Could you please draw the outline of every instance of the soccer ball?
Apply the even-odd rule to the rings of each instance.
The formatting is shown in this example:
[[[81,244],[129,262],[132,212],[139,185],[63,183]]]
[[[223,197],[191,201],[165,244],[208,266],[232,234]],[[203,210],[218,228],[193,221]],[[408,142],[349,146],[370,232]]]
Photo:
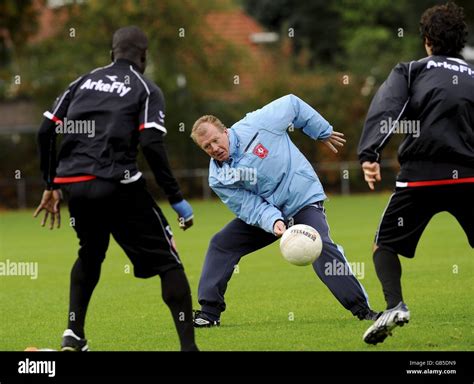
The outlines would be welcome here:
[[[313,227],[302,224],[298,224],[293,226],[292,226],[285,231],[280,241],[280,249],[283,256],[287,261],[294,265],[301,266],[305,266],[311,264],[320,256],[322,249],[322,241],[320,235]]]

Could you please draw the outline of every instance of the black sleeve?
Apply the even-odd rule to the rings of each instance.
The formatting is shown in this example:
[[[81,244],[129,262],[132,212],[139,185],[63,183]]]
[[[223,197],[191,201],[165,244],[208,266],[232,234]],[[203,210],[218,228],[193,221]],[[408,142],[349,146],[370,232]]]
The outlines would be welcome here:
[[[156,129],[160,131],[165,135],[167,131],[164,125],[165,111],[165,103],[163,95],[161,89],[154,85],[150,86],[151,90],[146,99],[140,106],[139,125],[139,130],[141,131],[145,129],[152,128]]]
[[[141,105],[139,118],[140,122],[139,128],[140,132],[139,141],[144,155],[153,173],[158,184],[163,190],[167,196],[170,204],[176,203],[182,201],[183,199],[179,186],[171,170],[163,138],[167,131],[164,124],[165,112],[165,104],[164,97],[159,87],[153,84],[150,85],[151,90],[145,102]]]
[[[56,174],[56,138],[55,123],[47,118],[46,117],[41,125],[37,136],[38,142],[40,161],[40,167],[43,178],[46,184],[46,189],[56,189],[60,186],[55,185],[53,181]]]
[[[40,127],[37,137],[40,160],[40,167],[47,189],[56,189],[60,187],[53,182],[56,175],[57,160],[56,151],[56,139],[57,133],[56,128],[58,124],[61,124],[63,119],[67,114],[68,107],[71,99],[71,88],[68,88],[65,92],[60,95],[56,100],[51,111],[47,111],[43,114],[45,118]]]
[[[152,128],[142,130],[139,140],[144,155],[153,173],[158,184],[163,190],[167,196],[170,204],[176,203],[182,201],[183,199],[179,186],[171,170],[165,146],[163,140],[163,135],[161,131],[157,129]]]
[[[362,164],[365,161],[376,162],[380,162],[380,153],[388,142],[393,131],[394,123],[399,121],[402,118],[409,100],[409,71],[410,67],[406,64],[400,63],[392,71],[389,76],[379,89],[371,102],[359,143],[358,150],[359,159]]]

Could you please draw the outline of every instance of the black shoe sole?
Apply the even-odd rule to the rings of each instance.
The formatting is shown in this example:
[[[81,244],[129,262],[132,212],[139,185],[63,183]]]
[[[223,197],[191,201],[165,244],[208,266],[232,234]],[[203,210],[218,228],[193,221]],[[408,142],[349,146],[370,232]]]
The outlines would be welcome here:
[[[194,328],[204,328],[219,327],[221,323],[213,324],[200,325],[193,323]]]
[[[89,351],[89,347],[87,346],[88,347],[84,350],[81,349],[73,346],[64,346],[59,350],[62,352],[87,352]]]
[[[367,344],[375,345],[379,343],[382,343],[388,336],[392,336],[392,332],[391,332],[396,326],[403,327],[404,324],[409,323],[409,320],[395,320],[395,326],[391,328],[386,327],[380,328],[369,334],[364,340]]]

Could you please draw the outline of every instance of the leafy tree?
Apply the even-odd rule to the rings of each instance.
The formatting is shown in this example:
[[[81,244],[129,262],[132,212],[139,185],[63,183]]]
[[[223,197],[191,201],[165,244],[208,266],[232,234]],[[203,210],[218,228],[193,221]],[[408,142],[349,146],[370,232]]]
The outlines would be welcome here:
[[[341,15],[331,2],[323,0],[304,1],[288,0],[244,0],[243,5],[247,12],[271,30],[281,32],[282,36],[290,36],[294,43],[294,48],[297,55],[307,50],[309,54],[308,65],[311,67],[319,63],[328,64],[332,63],[341,49],[339,36],[341,29]]]
[[[289,28],[294,28],[293,45],[297,56],[306,52],[307,60],[298,60],[298,64],[305,63],[307,68],[316,69],[325,66],[367,75],[385,76],[387,71],[399,61],[410,60],[425,55],[418,31],[419,20],[423,11],[432,5],[446,3],[444,1],[420,0],[416,1],[406,0],[393,1],[389,0],[341,0],[330,2],[317,0],[309,1],[283,0],[241,0],[242,4],[247,11],[269,29],[280,32],[282,37],[287,37]],[[471,0],[458,0],[458,4],[464,7],[467,20],[472,26],[474,22],[474,6]],[[470,41],[474,42],[474,34],[471,33]]]
[[[37,30],[38,25],[37,19],[39,8],[44,1],[38,1],[35,6],[32,0],[3,0],[0,4],[0,100],[10,95],[7,93],[13,93],[11,96],[15,96],[13,92],[17,87],[12,87],[13,83],[11,73],[18,73],[17,59],[22,52],[28,40]]]
[[[60,25],[55,36],[39,43],[31,44],[21,61],[21,70],[25,78],[22,87],[24,93],[31,96],[43,108],[49,108],[55,98],[66,86],[80,75],[88,72],[95,67],[107,65],[110,61],[111,38],[115,30],[125,25],[137,25],[145,31],[149,38],[148,66],[145,74],[156,82],[163,90],[167,106],[166,118],[167,134],[172,165],[180,164],[180,168],[192,168],[196,166],[195,154],[197,150],[189,137],[193,121],[209,103],[205,93],[210,89],[223,90],[232,88],[232,77],[236,65],[244,60],[241,49],[223,40],[218,31],[209,30],[203,21],[210,10],[232,8],[232,3],[228,1],[203,0],[198,2],[190,0],[177,1],[127,0],[118,2],[91,0],[86,2],[61,7],[55,11],[59,20],[65,20],[64,25]]]

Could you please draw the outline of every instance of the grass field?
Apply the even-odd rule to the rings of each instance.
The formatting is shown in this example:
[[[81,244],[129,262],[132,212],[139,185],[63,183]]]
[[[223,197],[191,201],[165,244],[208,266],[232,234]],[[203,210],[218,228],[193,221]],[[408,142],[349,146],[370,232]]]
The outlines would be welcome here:
[[[339,304],[309,267],[295,267],[285,262],[280,255],[277,243],[242,259],[239,269],[230,282],[226,297],[228,310],[223,313],[221,328],[196,330],[198,345],[203,350],[314,350],[373,351],[390,350],[474,350],[474,303],[473,297],[474,277],[474,254],[456,220],[446,213],[435,216],[423,235],[415,260],[402,259],[404,296],[412,314],[411,322],[377,347],[366,345],[360,338],[370,323],[357,320]],[[33,220],[31,211],[0,213],[0,260],[38,262],[38,279],[26,276],[0,276],[0,350],[23,350],[28,346],[57,348],[67,319],[70,268],[76,257],[77,243],[74,231],[67,224],[68,213],[63,207],[63,229],[50,231],[40,227],[38,219]],[[91,350],[179,350],[178,342],[170,314],[161,299],[159,277],[146,280],[134,278],[129,270],[129,261],[113,240],[102,269],[102,277],[92,299],[86,324],[86,333]],[[348,261],[364,263],[364,276],[361,280],[369,294],[371,305],[376,309],[384,308],[384,301],[371,258],[371,245],[377,224],[388,199],[388,194],[330,198],[326,205],[332,238],[344,247]],[[178,246],[193,292],[194,307],[197,308],[197,287],[206,249],[211,236],[233,217],[224,205],[217,201],[206,202],[194,201],[195,227],[185,233],[173,226]],[[176,214],[163,202],[162,208],[172,223]]]

